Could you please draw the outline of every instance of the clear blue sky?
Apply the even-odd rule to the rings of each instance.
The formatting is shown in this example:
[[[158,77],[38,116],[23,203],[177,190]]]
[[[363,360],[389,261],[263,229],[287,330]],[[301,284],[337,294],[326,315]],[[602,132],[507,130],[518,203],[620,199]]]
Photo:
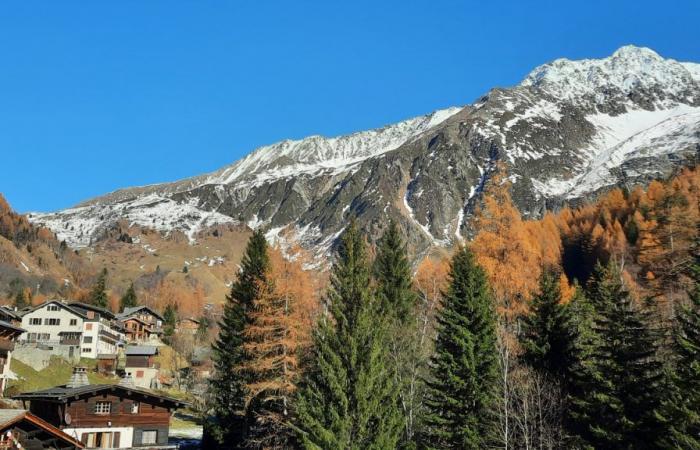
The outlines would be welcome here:
[[[117,188],[172,180],[207,172],[233,162],[257,146],[312,134],[335,135],[379,126],[448,106],[468,104],[492,87],[514,85],[534,67],[557,57],[603,57],[626,43],[649,46],[664,56],[681,60],[700,61],[700,2],[696,0],[491,1],[239,1],[25,1],[3,2],[0,13],[0,190],[18,211],[59,209]]]

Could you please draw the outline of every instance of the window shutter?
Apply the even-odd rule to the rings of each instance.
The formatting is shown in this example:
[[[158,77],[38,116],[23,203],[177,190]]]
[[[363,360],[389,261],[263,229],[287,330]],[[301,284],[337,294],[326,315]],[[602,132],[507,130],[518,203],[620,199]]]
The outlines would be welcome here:
[[[81,443],[87,446],[88,442],[89,433],[85,432],[81,434]]]
[[[114,432],[113,444],[113,448],[120,448],[120,432]]]

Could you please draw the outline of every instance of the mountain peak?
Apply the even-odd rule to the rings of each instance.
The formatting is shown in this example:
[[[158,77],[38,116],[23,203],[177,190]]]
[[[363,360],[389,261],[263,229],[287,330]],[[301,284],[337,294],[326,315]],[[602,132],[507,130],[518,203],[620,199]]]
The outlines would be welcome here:
[[[665,59],[649,48],[627,45],[618,49],[609,57],[598,59],[571,60],[562,58],[535,68],[522,82],[520,86],[531,87],[546,91],[559,98],[575,99],[589,96],[599,102],[605,101],[609,95],[627,94],[639,88],[651,88],[660,86],[666,94],[677,95],[686,90],[695,82],[687,67],[673,59]]]
[[[626,45],[621,47],[612,54],[612,58],[616,58],[628,60],[637,60],[641,59],[658,60],[664,60],[661,56],[653,50],[647,47],[641,47],[633,45]]]

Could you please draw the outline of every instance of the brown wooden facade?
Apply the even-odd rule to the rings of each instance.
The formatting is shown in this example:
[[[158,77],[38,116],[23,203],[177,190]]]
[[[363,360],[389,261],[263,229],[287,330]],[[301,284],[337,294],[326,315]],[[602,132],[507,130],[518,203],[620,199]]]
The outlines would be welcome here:
[[[100,444],[108,448],[142,447],[149,448],[167,446],[170,417],[173,411],[184,404],[174,399],[160,396],[140,389],[117,385],[81,386],[73,389],[64,388],[21,394],[15,397],[25,403],[29,400],[29,411],[59,429],[82,429],[82,439],[87,447],[91,447],[89,429],[102,430],[106,429],[133,428],[132,442],[125,442],[119,432],[111,433],[109,445]],[[142,443],[144,432],[156,433],[157,442]]]

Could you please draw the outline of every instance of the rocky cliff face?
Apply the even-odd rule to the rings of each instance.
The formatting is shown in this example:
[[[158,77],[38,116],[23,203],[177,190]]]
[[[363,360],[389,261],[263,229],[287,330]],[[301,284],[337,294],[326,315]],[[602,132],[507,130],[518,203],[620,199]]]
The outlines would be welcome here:
[[[301,244],[320,258],[329,250],[352,216],[373,236],[393,217],[407,230],[412,249],[419,255],[433,246],[447,246],[467,235],[469,218],[484,186],[498,161],[506,166],[513,188],[514,199],[525,216],[535,216],[564,203],[584,199],[614,185],[641,183],[670,174],[676,167],[694,161],[700,154],[700,65],[665,59],[649,49],[627,46],[605,59],[573,61],[561,59],[534,69],[517,87],[492,90],[472,105],[439,111],[383,128],[336,138],[314,136],[298,141],[285,141],[256,150],[240,161],[216,172],[169,184],[121,190],[57,213],[32,215],[32,220],[46,225],[74,247],[87,246],[120,218],[165,232],[182,230],[193,240],[202,229],[219,223],[244,222],[252,228],[264,227],[270,240],[286,245]]]

